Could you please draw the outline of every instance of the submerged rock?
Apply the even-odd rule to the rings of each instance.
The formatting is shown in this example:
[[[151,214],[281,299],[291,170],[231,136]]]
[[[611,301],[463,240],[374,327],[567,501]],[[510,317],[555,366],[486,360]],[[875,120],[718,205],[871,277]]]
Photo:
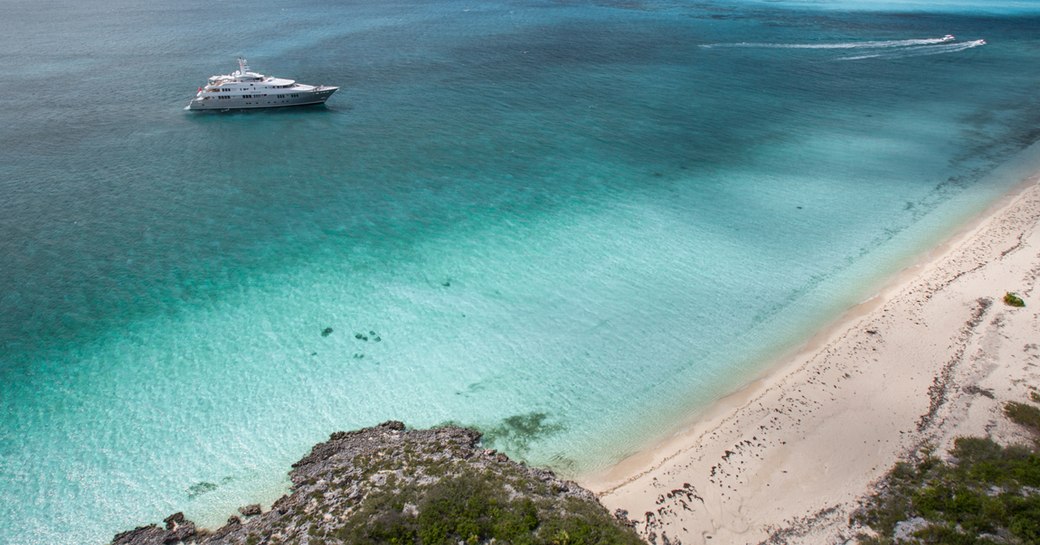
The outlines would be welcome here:
[[[321,335],[322,337],[326,337],[330,335],[334,331],[332,327],[327,327],[322,330]]]
[[[291,467],[292,490],[264,513],[256,503],[239,509],[247,520],[232,515],[225,526],[215,530],[199,530],[179,512],[167,518],[165,531],[154,524],[116,535],[112,545],[157,545],[181,542],[186,544],[297,543],[365,543],[385,541],[380,536],[394,535],[406,542],[417,542],[436,531],[443,542],[476,541],[481,543],[529,541],[550,543],[561,535],[586,535],[593,542],[641,544],[635,532],[619,523],[600,505],[592,493],[545,470],[510,461],[505,455],[478,447],[482,435],[477,431],[451,426],[425,430],[406,430],[402,422],[390,421],[375,427],[351,432],[336,432]],[[443,513],[456,513],[447,520]],[[404,511],[392,505],[405,505]]]
[[[193,499],[199,496],[212,491],[218,488],[218,485],[211,482],[203,481],[194,484],[186,490],[189,499]]]
[[[512,415],[502,420],[499,425],[485,429],[484,438],[490,444],[522,454],[529,450],[530,444],[546,438],[562,431],[564,427],[560,424],[551,422],[548,414],[540,412],[532,412],[523,414]],[[471,385],[471,389],[479,391],[482,387]]]

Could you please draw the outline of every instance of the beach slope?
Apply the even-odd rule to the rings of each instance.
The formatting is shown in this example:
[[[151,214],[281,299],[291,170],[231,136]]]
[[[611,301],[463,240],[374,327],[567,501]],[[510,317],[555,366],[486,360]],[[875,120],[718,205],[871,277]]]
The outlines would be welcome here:
[[[1004,401],[1025,399],[1029,387],[1040,386],[1040,303],[1033,291],[1040,271],[1040,178],[1033,177],[959,234],[903,273],[879,294],[845,315],[837,324],[815,337],[803,351],[774,367],[772,373],[723,400],[668,440],[584,481],[610,510],[625,510],[639,532],[652,543],[789,543],[840,543],[855,534],[847,523],[860,498],[897,462],[929,444],[944,453],[957,435],[988,435],[1003,443],[1024,440],[1024,432],[1000,416]],[[1026,303],[1021,309],[1003,302],[1006,292],[1016,292]]]

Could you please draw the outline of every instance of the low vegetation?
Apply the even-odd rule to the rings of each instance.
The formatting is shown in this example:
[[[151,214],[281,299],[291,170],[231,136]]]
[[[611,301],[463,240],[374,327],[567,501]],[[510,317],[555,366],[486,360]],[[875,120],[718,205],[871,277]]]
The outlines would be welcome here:
[[[1012,421],[1029,429],[1035,434],[1040,434],[1040,408],[1030,404],[1015,402],[1008,402],[1004,408],[1004,413]]]
[[[1015,307],[1025,307],[1025,302],[1021,297],[1016,294],[1011,292],[1007,292],[1003,298],[1004,303],[1010,306]]]
[[[409,486],[392,492],[381,491],[366,498],[360,510],[330,538],[329,542],[361,545],[394,544],[455,545],[462,543],[508,543],[517,545],[642,544],[634,532],[621,526],[600,506],[573,498],[555,500],[548,494],[518,494],[516,487],[525,485],[500,474],[484,473],[458,475],[444,479],[428,487]]]
[[[872,529],[875,535],[860,535],[861,543],[874,545],[901,544],[995,544],[1020,545],[1040,543],[1040,450],[1034,437],[1033,445],[1002,446],[987,438],[957,438],[947,462],[927,450],[914,462],[897,464],[880,486],[881,491],[870,499],[853,517],[854,522]],[[1013,402],[1005,405],[1004,412],[1012,420],[1040,435],[1040,409],[1030,404]]]

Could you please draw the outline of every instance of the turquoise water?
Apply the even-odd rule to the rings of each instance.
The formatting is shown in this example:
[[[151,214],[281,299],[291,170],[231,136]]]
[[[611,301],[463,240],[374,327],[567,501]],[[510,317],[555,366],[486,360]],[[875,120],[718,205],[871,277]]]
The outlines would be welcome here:
[[[880,280],[1021,179],[1022,169],[997,170],[1009,162],[1036,163],[1025,149],[1040,138],[1040,2],[935,3],[599,2],[312,2],[43,3],[12,0],[0,20],[0,403],[0,541],[23,544],[99,543],[120,531],[180,511],[209,524],[221,523],[236,506],[281,495],[288,466],[329,433],[397,418],[417,427],[452,421],[483,427],[497,448],[571,474],[602,468],[670,430],[664,422],[690,414],[762,370],[764,363],[875,289]],[[207,76],[233,70],[235,55],[246,55],[257,71],[343,87],[324,108],[196,115],[181,110]]]

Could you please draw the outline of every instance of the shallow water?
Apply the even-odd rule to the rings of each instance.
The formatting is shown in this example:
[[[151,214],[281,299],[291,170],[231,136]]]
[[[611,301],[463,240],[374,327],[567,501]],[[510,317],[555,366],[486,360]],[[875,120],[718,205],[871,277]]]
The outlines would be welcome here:
[[[784,3],[347,2],[178,3],[177,7],[90,1],[71,6],[14,1],[0,23],[0,192],[0,475],[0,533],[13,543],[88,543],[179,510],[207,523],[220,523],[237,505],[278,497],[289,464],[330,433],[397,418],[417,427],[452,421],[485,428],[497,448],[571,474],[602,468],[668,430],[658,422],[692,413],[761,370],[762,364],[870,292],[883,277],[1021,179],[991,172],[1037,140],[1040,11],[1033,2],[999,3],[975,13],[950,2],[928,14],[891,3],[880,10]],[[324,108],[200,115],[181,110],[206,76],[232,70],[239,54],[260,72],[343,86]]]

